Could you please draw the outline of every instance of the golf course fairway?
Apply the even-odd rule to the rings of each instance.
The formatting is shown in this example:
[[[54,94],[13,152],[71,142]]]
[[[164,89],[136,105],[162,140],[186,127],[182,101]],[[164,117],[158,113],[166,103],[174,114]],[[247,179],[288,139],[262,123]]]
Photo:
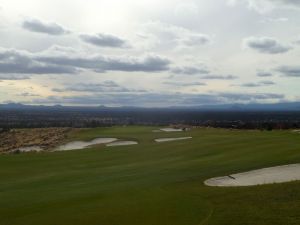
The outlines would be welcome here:
[[[300,225],[300,181],[245,187],[208,187],[203,182],[210,178],[239,173],[268,167],[300,163],[300,134],[288,131],[256,131],[197,128],[183,132],[152,132],[160,127],[130,127],[121,127],[84,129],[71,135],[68,141],[88,141],[97,138],[116,138],[122,140],[137,141],[137,145],[109,147],[98,145],[82,150],[0,155],[0,225]],[[190,139],[171,142],[157,143],[153,140],[160,138],[178,138],[183,136],[193,137]]]

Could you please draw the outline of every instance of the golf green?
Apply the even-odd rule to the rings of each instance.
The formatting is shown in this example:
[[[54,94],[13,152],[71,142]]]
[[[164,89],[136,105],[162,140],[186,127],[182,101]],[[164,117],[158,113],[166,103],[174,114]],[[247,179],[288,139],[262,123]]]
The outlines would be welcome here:
[[[300,181],[249,187],[209,187],[202,184],[206,179],[266,167],[296,163],[300,163],[300,134],[289,131],[251,131],[199,128],[184,132],[151,132],[158,127],[114,127],[109,128],[86,129],[73,134],[69,140],[89,140],[99,137],[110,137],[133,141],[138,141],[138,145],[112,147],[101,145],[82,150],[58,152],[28,153],[12,155],[0,155],[0,225],[206,225],[300,225]],[[175,137],[194,137],[191,139],[160,143],[155,142],[155,138],[172,138]]]

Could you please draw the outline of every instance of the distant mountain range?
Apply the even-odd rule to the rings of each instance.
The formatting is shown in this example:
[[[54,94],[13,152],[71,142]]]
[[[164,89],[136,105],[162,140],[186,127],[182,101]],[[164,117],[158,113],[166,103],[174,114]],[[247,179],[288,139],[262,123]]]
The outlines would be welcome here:
[[[284,103],[264,104],[234,104],[212,105],[208,105],[185,107],[181,107],[173,106],[175,107],[157,108],[130,107],[117,107],[95,106],[68,106],[56,105],[52,106],[36,105],[27,105],[16,103],[0,104],[0,110],[51,110],[60,111],[58,110],[66,111],[70,110],[105,111],[147,111],[156,110],[169,111],[167,110],[176,111],[300,111],[300,102],[288,102]]]

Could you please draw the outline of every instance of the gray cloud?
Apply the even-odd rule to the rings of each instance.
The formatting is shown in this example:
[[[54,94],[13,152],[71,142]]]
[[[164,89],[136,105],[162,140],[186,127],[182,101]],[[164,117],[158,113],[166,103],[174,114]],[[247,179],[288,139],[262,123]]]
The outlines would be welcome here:
[[[17,96],[26,97],[39,97],[40,95],[27,92],[25,92],[20,94]]]
[[[112,35],[106,34],[98,34],[94,35],[82,34],[81,36],[80,34],[80,39],[85,42],[99,47],[106,47],[117,48],[121,48],[128,47],[128,45],[126,41],[118,37]]]
[[[280,43],[279,41],[273,38],[267,37],[250,37],[245,39],[244,40],[244,45],[261,53],[274,54],[286,53],[287,52],[292,49],[291,47]]]
[[[265,81],[258,82],[261,84],[264,85],[275,85],[276,83],[272,81],[267,80]]]
[[[208,74],[210,71],[204,68],[196,67],[191,67],[187,66],[185,67],[176,67],[172,69],[171,70],[172,73],[182,75],[189,75],[204,74]]]
[[[68,91],[75,92],[80,92],[105,93],[109,92],[113,93],[130,92],[145,92],[147,91],[143,90],[130,89],[122,86],[113,81],[105,81],[101,83],[81,83],[70,85],[66,85],[68,86],[62,89],[58,88],[53,88],[52,91],[57,92],[64,92]]]
[[[0,74],[0,80],[21,80],[30,79],[30,76],[21,74]]]
[[[287,77],[299,77],[300,79],[300,66],[282,66],[276,69],[276,71],[280,72],[282,74]]]
[[[199,75],[198,77],[199,79],[214,80],[233,80],[238,78],[237,76],[229,75],[222,75],[210,74],[210,70],[207,69],[202,67],[192,66],[187,66],[185,67],[176,67],[171,69],[171,72],[176,75]]]
[[[0,49],[0,74],[56,74],[73,74],[77,72],[75,68],[67,67],[69,66],[59,65],[61,66],[51,65],[35,61],[30,53],[23,51],[19,51],[12,49]],[[14,75],[10,77],[21,77]]]
[[[211,41],[211,37],[209,35],[201,34],[193,34],[182,40],[183,43],[188,46],[199,46],[207,44]]]
[[[68,31],[61,26],[55,23],[46,23],[36,19],[33,19],[29,20],[25,20],[22,25],[23,28],[32,32],[45,33],[45,34],[54,35],[61,35],[69,33],[69,31]]]
[[[260,77],[269,77],[273,76],[273,74],[269,72],[267,72],[259,71],[258,73],[257,71],[257,76]]]
[[[262,86],[258,83],[246,83],[238,86],[245,87],[258,87]]]
[[[113,57],[97,56],[83,57],[79,56],[77,57],[62,55],[60,56],[38,56],[35,58],[37,61],[55,65],[75,67],[85,69],[92,69],[98,72],[114,71],[135,72],[158,72],[165,71],[169,70],[169,66],[170,62],[168,59],[162,58],[158,56],[150,55],[143,57],[139,58],[131,57]]]
[[[160,72],[169,70],[169,65],[171,62],[167,59],[154,55],[150,55],[138,58],[136,57],[108,57],[99,55],[93,56],[85,56],[79,55],[74,52],[72,54],[44,52],[34,53],[30,53],[26,51],[20,51],[12,49],[0,49],[0,74],[73,74],[77,73],[82,69],[89,69],[98,72],[114,71],[135,72]]]
[[[244,93],[220,93],[218,94],[224,97],[231,101],[250,101],[265,100],[284,99],[285,95],[281,94],[267,93],[250,93],[252,94]]]
[[[216,75],[211,74],[207,75],[198,77],[201,79],[214,80],[233,80],[238,78],[237,76],[229,75]]]
[[[271,2],[284,4],[288,4],[298,6],[300,6],[300,2],[297,0],[268,0]]]
[[[187,83],[170,81],[167,81],[163,83],[167,85],[178,86],[186,87],[191,86],[206,86],[206,83],[200,82],[189,82]]]
[[[300,45],[300,39],[293,41],[294,44],[299,45]]]
[[[257,83],[245,83],[238,86],[245,87],[257,87],[268,86],[277,84],[272,81],[261,81]]]

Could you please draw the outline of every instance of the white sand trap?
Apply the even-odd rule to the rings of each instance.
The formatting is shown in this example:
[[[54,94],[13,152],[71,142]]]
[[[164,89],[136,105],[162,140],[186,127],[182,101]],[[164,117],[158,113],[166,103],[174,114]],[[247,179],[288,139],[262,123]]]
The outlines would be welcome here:
[[[106,144],[107,147],[119,146],[123,146],[136,145],[139,143],[135,141],[116,141],[118,142],[109,143],[111,144]]]
[[[300,164],[293,164],[289,165],[279,166],[250,171],[243,173],[233,174],[228,176],[212,178],[205,181],[205,185],[210,186],[228,187],[233,186],[250,186],[267,184],[280,183],[288,182],[293,181],[300,180]]]
[[[39,146],[29,146],[27,147],[21,147],[17,149],[11,151],[14,152],[23,152],[21,153],[30,152],[39,152],[44,150]]]
[[[153,133],[158,133],[162,132],[162,130],[152,130]]]
[[[157,143],[164,142],[169,142],[174,141],[185,140],[193,138],[191,137],[182,137],[178,138],[163,138],[155,139],[155,142],[159,142]]]
[[[161,131],[168,132],[182,132],[183,130],[183,129],[169,128],[164,128],[160,129]]]
[[[118,140],[115,138],[99,138],[89,141],[76,141],[68,143],[64,145],[62,145],[56,148],[55,151],[62,151],[75,150],[84,149],[90,146],[100,144],[105,144],[113,142]]]

